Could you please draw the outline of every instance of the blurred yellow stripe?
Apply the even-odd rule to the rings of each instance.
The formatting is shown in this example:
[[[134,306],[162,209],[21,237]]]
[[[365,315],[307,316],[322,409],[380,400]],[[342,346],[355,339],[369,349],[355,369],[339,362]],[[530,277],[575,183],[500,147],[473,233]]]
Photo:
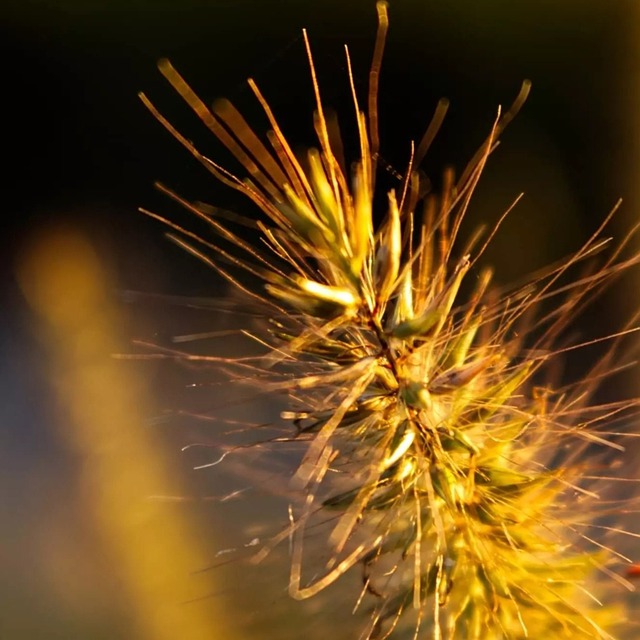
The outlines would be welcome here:
[[[69,419],[62,429],[63,436],[84,461],[81,481],[91,513],[114,561],[114,571],[121,580],[136,620],[136,637],[152,640],[191,640],[239,637],[231,632],[232,615],[222,616],[223,602],[217,597],[194,603],[186,603],[208,594],[212,587],[210,574],[194,575],[207,561],[186,518],[166,505],[149,499],[170,485],[175,491],[176,481],[170,474],[170,464],[144,419],[147,414],[144,384],[132,374],[131,366],[112,359],[112,353],[118,349],[118,315],[109,298],[109,280],[92,247],[85,237],[72,230],[56,230],[34,241],[18,266],[18,276],[22,289],[30,304],[40,317],[51,356],[51,369],[59,397]]]

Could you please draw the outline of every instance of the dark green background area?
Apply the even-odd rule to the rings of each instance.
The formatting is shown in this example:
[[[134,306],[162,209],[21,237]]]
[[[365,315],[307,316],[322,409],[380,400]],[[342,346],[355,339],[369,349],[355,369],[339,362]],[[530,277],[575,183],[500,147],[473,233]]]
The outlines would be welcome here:
[[[154,66],[157,59],[168,56],[208,101],[225,95],[245,107],[253,103],[243,78],[254,76],[273,104],[290,137],[302,145],[312,143],[310,87],[300,34],[302,26],[310,31],[326,99],[350,119],[342,44],[351,45],[359,90],[363,96],[375,22],[373,1],[236,2],[5,2],[1,8],[6,143],[3,151],[10,165],[7,186],[21,222],[48,215],[44,210],[77,208],[81,203],[121,207],[122,224],[135,225],[128,213],[147,200],[150,182],[159,178],[178,186],[190,184],[199,171],[156,125],[137,101],[136,92],[145,90],[198,141],[208,141],[206,132],[190,119],[164,85]],[[632,124],[624,111],[627,92],[634,89],[632,24],[638,19],[631,2],[436,1],[398,0],[390,4],[391,28],[381,82],[382,153],[394,167],[406,163],[408,140],[420,136],[439,97],[448,96],[452,105],[447,125],[426,166],[435,177],[445,161],[461,168],[487,132],[498,104],[509,104],[524,77],[533,80],[533,92],[521,118],[504,139],[512,158],[527,154],[525,129],[532,122],[533,137],[547,137],[581,217],[599,218],[628,187],[619,165],[633,157]],[[512,188],[531,192],[527,181]],[[207,148],[217,159],[221,156],[210,143]]]
[[[4,324],[0,334],[0,463],[5,478],[0,489],[0,517],[5,554],[0,585],[0,638],[21,640],[93,638],[131,639],[126,610],[105,560],[98,557],[94,537],[74,502],[74,470],[83,464],[58,443],[51,422],[55,403],[41,366],[43,349],[35,343],[28,313],[14,281],[14,261],[33,232],[63,222],[86,230],[115,276],[119,289],[190,295],[220,295],[223,290],[209,270],[165,240],[161,226],[137,213],[137,206],[173,211],[152,187],[158,179],[190,198],[251,213],[250,205],[214,182],[152,118],[136,96],[143,89],[164,113],[210,157],[234,168],[232,161],[170,89],[155,67],[158,59],[167,56],[208,103],[221,96],[231,98],[260,132],[267,126],[244,80],[254,76],[295,148],[314,144],[312,123],[313,97],[300,29],[309,30],[325,102],[339,111],[348,147],[355,153],[353,116],[342,45],[350,44],[357,88],[363,102],[376,24],[374,0],[226,1],[54,1],[4,0],[0,5],[0,47],[2,75],[2,193],[0,215],[3,223],[1,264]],[[638,218],[640,191],[636,188],[640,143],[640,47],[637,42],[640,7],[636,0],[390,0],[391,25],[383,67],[380,100],[382,157],[399,172],[408,160],[409,140],[420,138],[440,97],[451,99],[449,116],[424,166],[435,185],[447,163],[461,169],[487,135],[499,104],[508,106],[526,77],[534,83],[531,96],[493,157],[469,214],[471,224],[496,219],[522,190],[525,198],[501,231],[488,258],[497,266],[498,281],[506,282],[576,249],[621,196],[625,202],[612,232],[619,236]],[[40,552],[32,544],[54,520],[63,528],[55,533],[78,538],[78,561],[91,565],[104,581],[104,600],[82,619],[70,603],[58,601],[38,578]],[[634,285],[626,281],[577,325],[588,336],[619,329],[621,314],[638,304]],[[134,317],[130,331],[167,334],[206,329],[189,316],[124,305]],[[80,571],[63,565],[59,571]]]

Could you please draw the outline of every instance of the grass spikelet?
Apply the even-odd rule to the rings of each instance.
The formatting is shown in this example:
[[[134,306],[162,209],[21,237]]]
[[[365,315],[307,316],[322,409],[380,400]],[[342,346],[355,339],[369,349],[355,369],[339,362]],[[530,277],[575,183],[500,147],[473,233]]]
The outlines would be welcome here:
[[[607,590],[600,579],[616,580],[614,563],[627,560],[592,534],[596,526],[608,531],[621,504],[599,498],[601,451],[623,449],[616,434],[638,406],[634,401],[597,405],[592,399],[600,381],[616,372],[621,339],[636,330],[633,321],[616,335],[602,338],[611,348],[579,381],[562,387],[552,383],[554,366],[563,353],[586,345],[567,342],[566,331],[575,315],[616,276],[639,261],[639,256],[621,257],[624,244],[612,251],[602,233],[612,214],[576,253],[509,289],[491,287],[491,270],[479,270],[478,261],[499,226],[461,247],[458,236],[470,199],[500,135],[527,98],[528,81],[510,108],[498,113],[489,135],[458,180],[448,171],[440,194],[425,194],[419,166],[443,119],[448,104],[442,100],[397,189],[388,190],[384,215],[374,212],[379,141],[377,91],[388,19],[386,3],[378,2],[379,30],[372,64],[366,114],[360,110],[346,50],[359,142],[359,156],[347,173],[334,120],[325,115],[309,39],[304,36],[316,100],[315,125],[319,146],[301,159],[294,154],[264,96],[253,81],[248,82],[271,125],[264,143],[229,101],[218,101],[211,111],[167,60],[159,70],[210,130],[245,169],[246,177],[237,176],[203,155],[165,119],[143,94],[140,98],[176,139],[221,182],[245,194],[260,210],[261,243],[252,244],[195,205],[162,189],[208,224],[234,251],[226,250],[152,213],[170,226],[176,240],[261,304],[271,321],[270,330],[258,339],[267,348],[263,361],[237,364],[274,393],[288,391],[292,406],[282,417],[291,422],[291,438],[305,444],[305,452],[291,479],[292,493],[301,497],[288,529],[272,542],[291,539],[290,595],[299,599],[312,597],[358,565],[362,573],[363,591],[353,601],[372,612],[362,638],[417,637],[478,640],[539,638],[608,639],[620,612],[600,603]],[[326,565],[310,579],[305,569],[310,531],[325,531]],[[263,279],[263,289],[247,288],[238,272],[244,270]]]

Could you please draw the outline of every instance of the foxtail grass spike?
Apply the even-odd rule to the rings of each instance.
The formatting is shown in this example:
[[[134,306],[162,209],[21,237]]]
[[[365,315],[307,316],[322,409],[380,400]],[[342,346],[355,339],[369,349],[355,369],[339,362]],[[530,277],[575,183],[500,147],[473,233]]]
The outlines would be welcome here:
[[[346,51],[360,152],[347,172],[335,117],[323,104],[309,37],[303,32],[316,102],[315,126],[319,147],[298,158],[256,83],[249,84],[271,127],[264,140],[254,133],[236,108],[225,99],[209,110],[179,73],[165,60],[159,67],[168,81],[244,169],[238,176],[202,154],[142,96],[154,115],[217,179],[246,195],[258,209],[261,240],[254,245],[196,205],[171,195],[203,219],[222,240],[235,246],[235,254],[164,219],[176,240],[262,304],[271,328],[259,339],[267,351],[260,367],[237,363],[276,393],[289,392],[292,406],[282,416],[305,449],[297,469],[291,470],[291,495],[300,497],[289,528],[257,554],[262,559],[278,541],[291,540],[290,594],[297,599],[311,598],[350,571],[362,572],[362,593],[353,593],[353,604],[370,612],[362,638],[432,638],[436,640],[607,639],[616,637],[623,602],[606,603],[612,584],[630,586],[614,565],[623,560],[610,539],[599,539],[592,531],[613,529],[619,503],[599,498],[602,451],[622,449],[616,433],[637,407],[634,401],[596,405],[592,399],[600,381],[616,372],[621,340],[636,329],[633,321],[609,340],[611,349],[582,378],[570,384],[554,384],[552,375],[563,353],[580,345],[566,342],[567,329],[576,314],[617,275],[640,260],[609,249],[600,229],[574,254],[511,289],[491,287],[492,272],[476,263],[498,228],[480,233],[465,247],[457,238],[479,178],[503,131],[524,103],[530,86],[527,80],[510,108],[498,111],[492,129],[458,180],[448,171],[440,194],[428,193],[420,165],[444,118],[448,103],[441,100],[426,132],[394,189],[376,198],[376,185],[380,183],[377,96],[388,19],[386,2],[378,2],[379,29],[369,80],[366,114],[361,108]],[[306,570],[313,552],[328,560],[320,573]],[[243,270],[262,279],[263,286],[254,288],[241,278]],[[324,549],[317,551],[317,538],[324,525]],[[375,208],[385,200],[386,212]]]

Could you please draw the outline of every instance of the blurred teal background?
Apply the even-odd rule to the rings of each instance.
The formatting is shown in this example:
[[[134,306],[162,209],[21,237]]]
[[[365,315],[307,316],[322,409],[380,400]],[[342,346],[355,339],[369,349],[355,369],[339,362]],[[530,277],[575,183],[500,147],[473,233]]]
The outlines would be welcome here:
[[[309,29],[325,102],[338,108],[348,136],[353,127],[342,44],[350,44],[358,91],[365,90],[376,21],[373,0],[122,2],[5,0],[0,7],[0,47],[3,63],[3,174],[2,327],[0,335],[0,464],[4,474],[0,490],[0,639],[146,639],[134,621],[136,604],[89,508],[92,499],[86,476],[87,459],[68,437],[71,412],[56,392],[51,337],[26,302],[16,280],[16,271],[33,249],[34,240],[62,227],[80,232],[92,243],[108,276],[106,286],[119,319],[114,331],[122,351],[131,351],[130,337],[170,343],[172,336],[229,327],[229,317],[122,294],[128,291],[197,296],[223,296],[225,288],[205,267],[167,242],[157,224],[136,213],[137,206],[166,211],[166,203],[151,187],[159,179],[190,198],[249,212],[251,207],[208,178],[141,106],[135,94],[143,89],[174,123],[216,160],[229,160],[163,81],[155,67],[158,58],[168,57],[207,101],[227,96],[260,128],[265,124],[243,79],[254,76],[292,140],[302,147],[313,143],[312,97],[300,29]],[[491,160],[470,213],[470,222],[496,219],[521,191],[526,195],[497,238],[489,258],[504,283],[576,249],[621,196],[625,202],[612,231],[619,237],[637,220],[640,125],[640,8],[635,1],[390,0],[391,25],[381,79],[381,152],[386,162],[402,172],[410,139],[420,137],[440,96],[451,99],[450,113],[424,168],[436,185],[445,163],[461,169],[489,131],[498,104],[509,105],[524,78],[533,80],[532,94]],[[139,426],[166,457],[168,484],[158,491],[190,499],[161,501],[167,518],[186,518],[203,564],[184,569],[193,572],[215,561],[219,551],[240,546],[286,522],[286,504],[266,491],[250,491],[238,501],[210,500],[256,482],[223,470],[193,472],[192,466],[209,458],[203,452],[182,454],[179,448],[218,428],[167,413],[182,409],[262,422],[279,409],[261,399],[252,408],[220,407],[231,391],[187,386],[221,373],[178,371],[168,362],[122,363],[123,376],[139,376],[146,395]],[[351,600],[344,604],[339,591],[301,607],[286,598],[286,545],[279,557],[264,568],[239,569],[237,563],[208,573],[200,607],[226,611],[229,619],[211,632],[211,638],[231,638],[234,628],[245,638],[302,638],[320,638],[337,625],[349,637]],[[616,330],[638,301],[638,276],[622,281],[577,325],[587,336]],[[616,392],[637,394],[637,372],[615,383]],[[201,349],[222,350],[221,342],[209,342]],[[633,452],[627,464],[635,472]]]

